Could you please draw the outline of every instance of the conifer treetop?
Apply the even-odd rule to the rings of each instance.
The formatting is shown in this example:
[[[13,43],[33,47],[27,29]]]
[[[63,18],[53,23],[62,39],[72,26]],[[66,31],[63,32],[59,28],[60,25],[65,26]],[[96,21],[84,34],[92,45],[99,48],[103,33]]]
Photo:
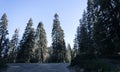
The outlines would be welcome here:
[[[57,13],[56,12],[54,16],[56,20],[57,19],[59,18],[59,17]]]
[[[38,27],[42,27],[41,26],[43,27],[43,23],[41,22],[39,22]]]

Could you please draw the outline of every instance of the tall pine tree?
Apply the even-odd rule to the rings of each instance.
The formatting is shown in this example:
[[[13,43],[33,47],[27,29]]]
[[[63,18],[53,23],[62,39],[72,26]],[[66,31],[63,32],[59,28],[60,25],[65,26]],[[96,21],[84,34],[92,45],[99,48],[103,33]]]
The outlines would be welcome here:
[[[120,3],[119,0],[99,0],[95,2],[95,16],[94,31],[94,36],[96,44],[98,48],[98,51],[100,56],[110,58],[115,56],[113,55],[118,55],[118,54],[120,51],[120,43],[119,34],[119,30],[120,26],[119,25],[120,21],[119,20],[120,16],[119,13],[120,15],[120,10],[118,8],[120,7]]]
[[[6,43],[5,45],[7,39],[6,36],[7,34],[8,36],[8,32],[7,28],[8,24],[7,15],[4,13],[1,19],[0,24],[0,55],[2,50],[3,51],[2,54],[3,57],[4,55],[4,51],[6,50],[5,47]],[[1,54],[0,56],[1,58]]]
[[[94,20],[94,11],[95,13],[94,6],[94,0],[88,0],[87,5],[87,10],[86,14],[84,13],[86,16],[84,20],[86,20],[87,31],[88,35],[88,44],[89,50],[89,54],[95,54],[95,50],[94,43],[93,34]]]
[[[8,55],[9,53],[9,61],[7,62],[14,62],[15,64],[17,55],[18,50],[18,46],[19,38],[18,40],[19,34],[17,33],[19,33],[18,29],[16,29],[13,36],[12,37],[11,41],[10,42],[10,47]]]
[[[20,42],[19,51],[17,57],[18,62],[23,62],[27,63],[31,61],[33,55],[32,50],[34,46],[34,32],[35,34],[33,27],[32,29],[32,25],[33,23],[31,18],[27,24],[26,28],[21,41]]]
[[[35,47],[34,51],[35,59],[37,59],[37,62],[42,63],[47,62],[47,58],[48,54],[47,45],[46,33],[43,25],[42,22],[40,22],[37,27],[36,31],[35,40]]]
[[[72,52],[70,44],[69,43],[66,49],[66,62],[70,63],[72,58],[71,59]]]
[[[53,25],[52,34],[52,43],[53,51],[52,58],[52,62],[64,62],[65,61],[65,57],[63,56],[65,56],[65,52],[66,48],[64,38],[64,33],[60,25],[59,17],[56,13],[55,16],[55,17]]]

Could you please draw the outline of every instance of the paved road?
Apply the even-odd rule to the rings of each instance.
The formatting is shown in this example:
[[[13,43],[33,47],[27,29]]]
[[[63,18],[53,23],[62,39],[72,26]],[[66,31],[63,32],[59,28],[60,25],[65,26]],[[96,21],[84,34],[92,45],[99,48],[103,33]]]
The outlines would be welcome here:
[[[75,72],[73,71],[72,71],[67,68],[68,64],[64,63],[58,63],[54,64],[56,63],[44,64],[32,63],[28,64],[22,63],[18,63],[14,64],[8,64],[8,68],[1,71],[0,72]]]

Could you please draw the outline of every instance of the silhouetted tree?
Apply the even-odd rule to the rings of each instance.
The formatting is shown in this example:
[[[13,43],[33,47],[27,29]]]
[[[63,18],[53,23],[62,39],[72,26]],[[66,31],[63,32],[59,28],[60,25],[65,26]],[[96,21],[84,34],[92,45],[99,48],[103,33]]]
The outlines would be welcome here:
[[[94,17],[95,19],[94,12],[95,12],[94,5],[94,1],[96,0],[88,0],[87,4],[88,6],[87,7],[87,11],[88,12],[84,13],[86,17],[82,16],[86,19],[83,20],[86,20],[87,31],[88,35],[88,44],[89,50],[89,54],[95,54],[95,50],[96,50],[94,46],[93,32],[94,22]]]
[[[94,31],[94,37],[96,44],[98,48],[99,55],[102,57],[105,57],[110,58],[115,56],[113,55],[118,55],[118,54],[120,51],[120,42],[119,31],[120,25],[119,27],[120,19],[119,21],[120,15],[120,10],[118,8],[120,7],[119,3],[120,5],[120,2],[118,0],[114,1],[116,0],[105,0],[107,1],[101,0],[99,0],[95,2],[95,16]]]

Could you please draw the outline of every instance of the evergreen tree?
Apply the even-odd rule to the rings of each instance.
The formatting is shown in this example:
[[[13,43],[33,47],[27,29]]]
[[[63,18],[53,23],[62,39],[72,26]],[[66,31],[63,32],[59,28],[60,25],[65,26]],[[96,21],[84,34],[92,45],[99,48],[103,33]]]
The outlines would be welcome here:
[[[63,56],[65,56],[65,52],[66,48],[64,38],[64,33],[60,25],[60,22],[58,18],[60,17],[56,14],[55,13],[55,17],[53,25],[52,34],[52,44],[53,50],[52,61],[55,62],[64,62],[65,61],[65,57]]]
[[[8,35],[8,29],[7,31],[8,22],[6,14],[4,13],[1,19],[0,24],[0,54],[1,54],[1,50],[2,51],[6,48],[4,47],[7,37],[6,39],[6,35]],[[4,53],[5,52],[3,52],[3,53]],[[0,56],[1,58],[1,55]],[[4,55],[3,54],[3,56],[4,56]]]
[[[88,33],[88,47],[89,47],[89,54],[95,54],[95,48],[94,48],[94,39],[93,39],[93,27],[94,27],[94,18],[95,16],[94,16],[94,12],[96,11],[94,10],[94,2],[95,0],[88,0],[88,2],[87,2],[87,12],[85,13],[85,11],[84,11],[84,16],[83,17],[85,18],[84,20],[85,20],[86,23],[86,26],[87,26],[87,33]],[[85,17],[84,17],[85,16]]]
[[[90,41],[91,39],[92,41],[92,35],[93,25],[94,21],[93,23],[94,19],[94,11],[95,13],[94,6],[94,0],[88,0],[87,5],[87,12],[86,14],[84,10],[84,14],[86,17],[84,18],[88,20],[85,21],[87,21],[87,25],[86,23],[87,26],[87,29]]]
[[[85,59],[83,58],[88,59],[95,58],[95,52],[93,46],[93,34],[92,30],[93,32],[93,27],[90,27],[94,25],[88,23],[89,21],[88,17],[89,19],[90,17],[89,18],[87,13],[88,12],[84,11],[82,19],[80,19],[80,24],[77,29],[77,34],[75,40],[77,40],[73,43],[75,43],[74,47],[78,48],[78,51],[76,56],[73,60],[74,62],[74,59],[77,59],[77,61],[80,59]]]
[[[48,56],[49,54],[48,58],[48,62],[52,62],[52,59],[53,49],[51,45],[49,48],[48,46]]]
[[[33,55],[32,51],[34,44],[34,33],[35,33],[33,28],[32,27],[32,23],[33,25],[32,19],[30,19],[27,25],[24,33],[21,41],[20,42],[19,51],[17,57],[18,62],[26,62],[26,63],[30,62],[31,58],[32,60],[32,55]]]
[[[13,36],[12,37],[11,41],[10,42],[9,57],[9,62],[16,62],[16,58],[18,50],[18,41],[19,43],[18,34],[19,33],[18,29],[16,29]]]
[[[66,62],[70,63],[71,61],[71,55],[72,53],[70,44],[68,44],[66,51]]]
[[[95,2],[95,16],[94,31],[94,36],[96,44],[97,48],[98,46],[98,51],[100,56],[109,58],[115,55],[115,54],[119,55],[118,54],[120,51],[120,47],[119,32],[119,27],[120,29],[119,22],[120,24],[119,17],[120,17],[119,14],[120,10],[118,8],[120,7],[119,3],[120,5],[120,2],[117,0],[116,1],[112,0],[105,0],[107,1],[101,0],[99,0]]]
[[[90,49],[92,47],[88,46],[90,45],[89,42],[90,38],[89,40],[90,36],[89,38],[90,34],[89,36],[88,26],[87,28],[88,25],[87,20],[87,15],[85,11],[84,10],[83,17],[80,21],[80,25],[77,29],[77,35],[78,49],[79,53],[77,54],[88,54],[92,53],[93,51],[91,53]]]
[[[79,52],[78,51],[78,44],[77,35],[75,35],[74,44],[71,55],[72,58],[70,59],[73,60],[76,56],[76,54],[77,56]],[[79,27],[76,29],[79,30]],[[78,34],[78,31],[77,32]]]
[[[119,10],[120,6],[120,1],[118,0],[111,0],[110,3],[109,9],[112,9],[108,11],[110,12],[110,18],[107,19],[108,23],[110,23],[109,27],[110,29],[109,28],[109,33],[110,37],[109,38],[111,39],[112,43],[113,45],[114,43],[115,49],[114,55],[118,54],[116,55],[119,56],[120,50],[120,8]],[[118,56],[118,58],[119,58],[119,57]]]
[[[35,55],[36,58],[39,63],[43,63],[47,61],[48,54],[47,45],[46,33],[42,23],[41,21],[38,25],[36,32],[36,36],[35,34],[36,38],[35,39],[36,44],[35,42],[35,47],[34,51]]]
[[[79,54],[88,54],[89,53],[88,40],[88,36],[86,26],[87,25],[83,23],[85,22],[80,21],[80,31],[79,29],[80,34],[78,33],[79,34],[78,37],[79,50]]]
[[[10,45],[9,38],[5,39],[5,40],[3,44],[4,49],[2,50],[2,54],[3,58],[7,61],[8,55],[8,51],[10,47]]]
[[[87,67],[92,64],[93,66],[94,67],[95,67],[97,63],[98,65],[99,66],[99,62],[100,62],[100,65],[105,64],[109,66],[111,65],[107,64],[111,62],[113,63],[115,59],[120,59],[120,26],[120,0],[88,0],[87,12],[87,16],[84,15],[86,15],[84,12],[83,17],[80,22],[81,25],[78,31],[77,32],[77,36],[79,52],[80,55],[78,55],[72,60],[71,65],[75,66],[78,65],[86,71],[89,69],[89,71],[94,71],[92,70],[95,68],[90,67],[91,68]],[[112,71],[107,69],[106,68],[102,66],[100,67],[98,67],[98,69],[97,71],[101,68],[103,72],[104,71]],[[93,58],[92,54],[93,55],[97,57],[97,59],[96,58],[95,61],[96,62],[92,62]],[[101,61],[101,59],[105,59],[106,62]],[[108,68],[111,69],[111,68],[112,67]],[[86,20],[87,18],[87,22]],[[91,63],[89,63],[90,61]],[[91,58],[92,56],[92,59]],[[88,69],[85,69],[86,68]]]

